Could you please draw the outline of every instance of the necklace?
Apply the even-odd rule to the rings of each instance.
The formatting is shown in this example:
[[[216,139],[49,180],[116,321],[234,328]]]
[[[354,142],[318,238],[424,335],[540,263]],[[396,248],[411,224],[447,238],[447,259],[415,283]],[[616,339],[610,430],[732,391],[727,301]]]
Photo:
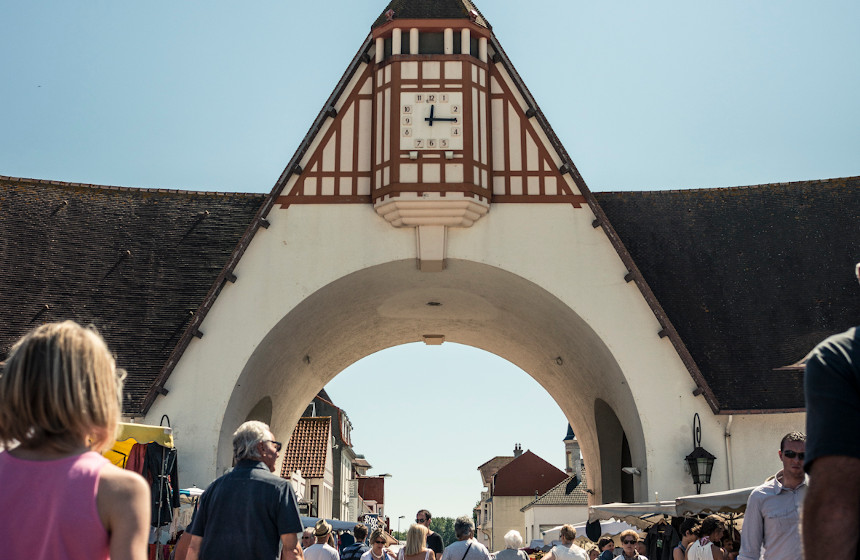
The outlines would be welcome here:
[[[373,552],[372,548],[371,550],[371,554],[373,557],[381,560],[384,556],[384,552],[382,553],[378,556],[374,553]]]

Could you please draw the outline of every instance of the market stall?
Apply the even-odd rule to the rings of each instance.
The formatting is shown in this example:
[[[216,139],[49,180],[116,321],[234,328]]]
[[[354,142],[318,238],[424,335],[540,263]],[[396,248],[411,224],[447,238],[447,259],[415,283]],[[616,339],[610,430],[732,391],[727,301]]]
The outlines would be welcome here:
[[[172,429],[169,425],[169,420],[165,415],[161,422],[167,421],[168,426],[158,426],[124,423],[119,424],[115,441],[111,449],[102,454],[113,463],[121,468],[135,471],[142,475],[150,485],[151,493],[151,520],[152,532],[150,542],[156,545],[164,545],[172,536],[165,528],[173,519],[174,509],[180,506],[179,497],[177,453],[174,443]],[[164,552],[162,546],[156,546],[157,551],[155,558],[163,558]]]

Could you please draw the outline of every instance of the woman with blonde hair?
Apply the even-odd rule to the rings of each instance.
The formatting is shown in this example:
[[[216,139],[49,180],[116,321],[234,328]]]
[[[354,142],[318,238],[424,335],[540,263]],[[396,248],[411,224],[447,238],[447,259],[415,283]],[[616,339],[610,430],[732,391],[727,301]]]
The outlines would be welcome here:
[[[622,544],[622,553],[616,557],[619,560],[647,560],[647,558],[639,554],[636,549],[636,545],[639,541],[639,534],[631,528],[620,533],[619,537]]]
[[[560,531],[560,537],[562,544],[556,546],[545,556],[543,560],[588,560],[588,556],[584,549],[578,546],[573,543],[576,537],[576,530],[571,524],[564,524]]]
[[[0,375],[0,447],[8,450],[0,452],[0,526],[16,528],[3,539],[3,553],[10,558],[82,560],[146,560],[150,518],[150,490],[144,479],[135,473],[115,466],[97,452],[111,448],[121,411],[122,377],[103,339],[92,329],[86,329],[71,321],[41,325],[26,335],[14,345]]]
[[[523,540],[521,534],[515,530],[510,530],[504,535],[505,549],[499,552],[495,556],[496,560],[528,560],[529,556],[524,551],[520,550],[523,545]]]
[[[396,560],[387,547],[389,540],[384,530],[378,528],[372,532],[369,541],[370,549],[361,556],[360,560]]]
[[[414,523],[410,525],[407,533],[406,546],[399,551],[398,556],[398,560],[433,560],[436,554],[430,549],[426,547],[426,540],[429,530],[425,525]]]

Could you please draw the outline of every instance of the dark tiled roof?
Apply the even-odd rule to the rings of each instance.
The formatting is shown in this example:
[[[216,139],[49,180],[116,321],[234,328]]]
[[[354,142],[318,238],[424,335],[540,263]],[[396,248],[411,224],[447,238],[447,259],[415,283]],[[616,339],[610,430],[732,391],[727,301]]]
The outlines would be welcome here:
[[[582,479],[574,475],[570,475],[548,491],[520,509],[520,512],[535,506],[556,506],[563,505],[588,506],[588,495],[585,490],[587,489],[587,480],[584,466],[582,466]]]
[[[474,9],[478,14],[477,23],[485,27],[489,26],[474,4],[468,0],[392,0],[373,24],[372,28],[379,27],[388,21],[386,13],[390,10],[394,11],[394,19],[470,19],[470,11]]]
[[[531,496],[542,494],[566,478],[566,474],[528,450],[499,469],[494,479],[492,492],[494,496]]]
[[[264,198],[258,195],[119,188],[0,177],[0,307],[4,311],[0,323],[0,361],[4,360],[11,345],[28,330],[41,323],[66,319],[95,324],[117,356],[119,366],[127,370],[125,413],[137,413],[189,321],[190,313],[197,310]]]
[[[285,453],[282,465],[281,477],[288,478],[294,472],[300,468],[303,478],[323,478],[325,474],[326,459],[330,445],[330,433],[331,417],[302,417],[298,422],[292,434]]]
[[[854,264],[860,260],[860,177],[731,188],[673,191],[593,193],[719,400],[720,410],[779,410],[803,408],[802,370],[774,370],[800,361],[821,339],[860,323],[860,290],[853,275]]]

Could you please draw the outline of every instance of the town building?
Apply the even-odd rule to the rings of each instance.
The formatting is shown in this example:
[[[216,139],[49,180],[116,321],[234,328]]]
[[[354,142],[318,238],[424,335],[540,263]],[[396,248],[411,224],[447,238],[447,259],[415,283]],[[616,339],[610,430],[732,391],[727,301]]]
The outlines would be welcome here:
[[[303,416],[308,417],[331,417],[332,442],[330,448],[333,472],[332,491],[332,503],[331,510],[334,519],[353,521],[357,520],[358,510],[350,510],[350,495],[357,496],[355,469],[353,465],[356,457],[351,440],[352,425],[346,412],[332,403],[330,398],[323,388],[314,398],[306,410]]]
[[[526,539],[526,515],[522,509],[567,478],[565,473],[528,450],[523,452],[520,444],[516,444],[513,458],[497,468],[494,474],[489,475],[487,489],[477,507],[481,514],[479,533],[479,541],[493,551],[504,549],[504,534],[511,530],[517,530]],[[482,474],[494,470],[486,462]],[[505,458],[500,461],[489,461],[498,465],[503,462]]]
[[[524,506],[521,510],[524,514],[526,530],[523,536],[526,543],[543,540],[543,531],[568,523],[576,524],[587,520],[590,491],[587,486],[586,474],[582,461],[579,446],[571,426],[569,425],[564,441],[566,462],[565,472],[568,476],[552,488]]]
[[[314,517],[333,518],[334,475],[331,431],[332,417],[304,417],[300,418],[288,442],[281,466],[281,477],[289,479],[297,472],[305,481],[305,491],[299,499],[301,508],[305,516]]]

